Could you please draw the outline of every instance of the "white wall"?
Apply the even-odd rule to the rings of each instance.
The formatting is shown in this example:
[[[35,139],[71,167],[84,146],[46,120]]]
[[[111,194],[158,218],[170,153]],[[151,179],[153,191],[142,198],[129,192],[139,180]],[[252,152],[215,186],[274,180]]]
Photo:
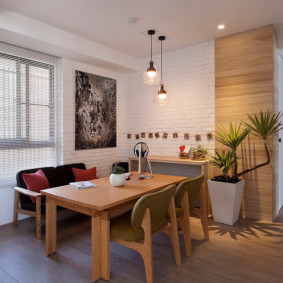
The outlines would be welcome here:
[[[142,75],[145,70],[146,59],[140,65],[141,67],[139,72],[127,75],[125,83],[126,108],[124,113],[125,125],[122,136],[125,147],[124,158],[126,159],[129,155],[133,155],[133,148],[136,142],[135,134],[146,133],[146,138],[138,140],[148,143],[150,150],[150,154],[154,155],[173,156],[178,156],[180,145],[188,144],[195,148],[199,143],[212,151],[214,148],[214,141],[208,141],[205,134],[214,130],[215,124],[214,57],[214,41],[210,41],[170,52],[164,53],[163,60],[163,82],[167,88],[167,92],[170,100],[166,106],[159,106],[155,104],[154,99],[159,86],[151,86],[143,84]],[[148,137],[148,132],[160,132],[161,137],[150,139]],[[201,139],[200,143],[195,141],[195,134],[201,134]],[[187,131],[190,135],[190,140],[184,141],[184,135]],[[168,139],[162,139],[162,132],[168,132]],[[178,139],[173,139],[172,133],[177,131],[179,135]],[[127,139],[127,133],[132,135],[131,140]],[[160,58],[156,56],[155,61],[159,62]]]
[[[123,86],[124,76],[120,74],[92,66],[64,59],[62,60],[63,94],[63,130],[62,134],[63,138],[63,145],[62,158],[63,164],[78,162],[84,162],[87,168],[95,166],[97,167],[97,175],[101,177],[109,174],[110,167],[114,161],[115,162],[120,161],[122,156],[122,131],[122,114],[124,110],[123,103],[124,90]],[[113,148],[109,148],[86,150],[75,150],[75,71],[77,70],[111,78],[117,80],[117,108],[116,112],[117,124],[117,147]]]

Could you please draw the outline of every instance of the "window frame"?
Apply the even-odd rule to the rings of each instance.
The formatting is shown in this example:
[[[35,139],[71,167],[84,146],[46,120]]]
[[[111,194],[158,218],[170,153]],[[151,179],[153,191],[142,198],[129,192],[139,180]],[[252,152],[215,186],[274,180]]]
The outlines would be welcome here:
[[[16,62],[16,109],[17,107],[16,116],[16,138],[0,138],[0,149],[19,149],[30,148],[51,147],[55,147],[55,120],[56,122],[55,113],[55,82],[54,78],[55,74],[55,65],[45,63],[8,54],[0,52],[0,58],[8,59],[12,60]],[[22,113],[21,106],[25,104],[26,113],[26,124],[29,125],[30,123],[29,110],[30,105],[45,106],[49,108],[49,139],[42,141],[29,141],[29,126],[26,127],[26,136],[24,139],[22,136],[21,125],[21,121]],[[49,105],[44,105],[32,103],[29,103],[29,81],[30,75],[29,68],[30,66],[45,69],[49,71]],[[26,78],[26,99],[25,103],[21,101],[21,64],[26,66],[25,74]]]

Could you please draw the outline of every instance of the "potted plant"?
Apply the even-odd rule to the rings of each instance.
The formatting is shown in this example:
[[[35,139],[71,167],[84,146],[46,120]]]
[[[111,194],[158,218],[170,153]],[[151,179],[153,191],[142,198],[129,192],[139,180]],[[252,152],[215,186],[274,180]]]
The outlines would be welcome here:
[[[197,148],[194,148],[193,151],[193,159],[198,160],[204,160],[205,158],[206,153],[207,155],[207,148],[206,150],[203,146],[199,145],[198,144]]]
[[[268,137],[282,129],[282,123],[280,120],[282,116],[280,112],[277,114],[271,114],[269,110],[266,114],[262,112],[258,115],[248,115],[248,122],[243,122],[238,126],[230,123],[228,132],[222,127],[220,127],[215,135],[214,139],[229,148],[228,150],[224,150],[220,153],[216,152],[210,161],[215,166],[221,170],[222,175],[215,177],[208,181],[208,185],[210,196],[214,221],[222,223],[232,225],[238,220],[240,211],[242,195],[244,188],[245,180],[241,180],[238,178],[258,168],[268,165],[270,162],[270,156],[267,141]],[[242,171],[243,172],[238,173],[238,169],[237,162],[240,157],[236,152],[238,147],[249,134],[251,134],[261,139],[262,139],[266,154],[267,161]],[[229,172],[233,169],[232,175],[230,177]]]
[[[116,164],[114,164],[111,171],[110,179],[110,183],[114,186],[123,186],[124,182],[125,184],[126,178],[125,173],[125,169],[121,167]]]

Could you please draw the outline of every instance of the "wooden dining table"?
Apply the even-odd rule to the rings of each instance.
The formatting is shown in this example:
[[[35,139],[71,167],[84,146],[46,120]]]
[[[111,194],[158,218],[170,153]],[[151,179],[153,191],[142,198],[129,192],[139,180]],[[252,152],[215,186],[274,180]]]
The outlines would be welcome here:
[[[108,281],[110,280],[110,219],[119,215],[131,209],[139,198],[144,195],[150,193],[160,190],[172,184],[177,184],[189,178],[183,177],[155,174],[153,178],[139,179],[137,172],[133,172],[133,175],[127,180],[123,186],[119,187],[112,186],[108,177],[93,180],[89,181],[97,186],[93,188],[79,190],[70,185],[68,185],[42,190],[41,193],[46,196],[46,256],[56,253],[57,231],[57,223],[56,205],[91,216],[91,231],[92,253],[92,282],[101,278]]]

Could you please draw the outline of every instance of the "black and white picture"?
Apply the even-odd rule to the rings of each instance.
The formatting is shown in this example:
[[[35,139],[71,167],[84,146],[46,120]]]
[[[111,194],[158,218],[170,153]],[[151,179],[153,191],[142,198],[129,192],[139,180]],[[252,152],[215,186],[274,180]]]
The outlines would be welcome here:
[[[75,150],[116,147],[116,80],[96,75],[83,72],[76,70],[76,91],[75,140]]]

